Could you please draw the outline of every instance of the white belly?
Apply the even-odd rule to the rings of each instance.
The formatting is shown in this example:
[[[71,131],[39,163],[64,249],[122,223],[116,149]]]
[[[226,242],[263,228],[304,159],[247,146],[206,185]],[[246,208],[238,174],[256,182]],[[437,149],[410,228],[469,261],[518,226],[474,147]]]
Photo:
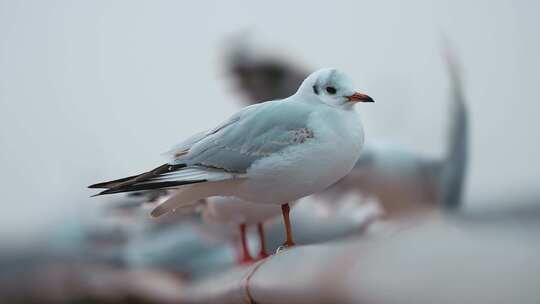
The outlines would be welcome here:
[[[363,142],[363,133],[359,117],[356,113],[341,111],[320,111],[313,114],[318,116],[311,117],[308,127],[313,131],[314,137],[301,144],[292,146],[276,154],[257,161],[248,169],[246,181],[241,184],[236,195],[237,196],[250,201],[264,203],[280,204],[292,201],[322,190],[331,185],[349,173],[358,159]]]

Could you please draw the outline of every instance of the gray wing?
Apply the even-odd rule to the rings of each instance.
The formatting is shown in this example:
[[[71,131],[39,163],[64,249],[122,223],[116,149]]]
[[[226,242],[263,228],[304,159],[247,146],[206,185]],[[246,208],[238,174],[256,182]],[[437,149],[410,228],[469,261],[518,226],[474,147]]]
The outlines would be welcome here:
[[[185,164],[189,166],[199,166],[222,169],[229,172],[244,173],[251,165],[255,161],[280,151],[289,146],[303,143],[313,137],[313,132],[306,126],[310,110],[291,102],[281,101],[272,101],[267,103],[250,106],[241,111],[216,128],[187,142],[180,145],[180,149],[176,150],[176,157],[172,164]]]

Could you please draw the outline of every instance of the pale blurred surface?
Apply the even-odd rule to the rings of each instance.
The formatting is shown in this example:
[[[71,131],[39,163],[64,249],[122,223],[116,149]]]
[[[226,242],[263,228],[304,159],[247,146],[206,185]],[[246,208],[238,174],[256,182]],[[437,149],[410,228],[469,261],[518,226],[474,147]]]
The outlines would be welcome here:
[[[538,226],[538,217],[533,219],[517,214],[477,222],[474,216],[456,217],[442,217],[435,213],[414,224],[401,223],[394,226],[392,234],[386,227],[384,234],[375,226],[365,239],[351,239],[323,244],[306,246],[279,253],[264,261],[250,267],[231,271],[185,287],[179,299],[186,303],[249,303],[248,299],[256,303],[465,303],[538,303],[540,296],[536,287],[540,277],[540,266],[537,261],[537,254],[540,249],[536,233]]]

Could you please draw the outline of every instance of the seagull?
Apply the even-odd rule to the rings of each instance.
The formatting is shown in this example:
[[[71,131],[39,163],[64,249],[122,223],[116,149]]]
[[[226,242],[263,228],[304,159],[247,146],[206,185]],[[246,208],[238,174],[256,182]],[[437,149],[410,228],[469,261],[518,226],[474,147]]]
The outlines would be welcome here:
[[[172,158],[168,163],[141,174],[92,185],[88,188],[105,188],[99,195],[111,194],[154,189],[173,188],[177,190],[169,199],[152,210],[151,215],[157,217],[183,206],[189,206],[198,200],[213,196],[233,196],[257,204],[280,204],[286,230],[286,248],[294,245],[289,215],[289,203],[319,191],[331,185],[349,173],[358,159],[364,142],[364,134],[360,117],[353,106],[360,102],[375,102],[370,96],[356,91],[350,78],[340,70],[329,68],[316,71],[308,76],[293,95],[285,99],[271,101],[245,107],[221,124],[211,130],[196,134],[176,146],[168,153]]]

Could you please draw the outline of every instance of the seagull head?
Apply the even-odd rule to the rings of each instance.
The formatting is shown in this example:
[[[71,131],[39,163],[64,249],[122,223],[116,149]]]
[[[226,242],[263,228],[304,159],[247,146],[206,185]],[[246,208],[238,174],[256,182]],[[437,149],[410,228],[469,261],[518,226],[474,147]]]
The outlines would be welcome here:
[[[350,78],[345,73],[333,68],[328,68],[324,69],[321,69],[310,74],[302,83],[296,94],[308,97],[315,97],[315,99],[334,107],[349,107],[358,102],[375,102],[372,98],[365,94],[356,91]]]

